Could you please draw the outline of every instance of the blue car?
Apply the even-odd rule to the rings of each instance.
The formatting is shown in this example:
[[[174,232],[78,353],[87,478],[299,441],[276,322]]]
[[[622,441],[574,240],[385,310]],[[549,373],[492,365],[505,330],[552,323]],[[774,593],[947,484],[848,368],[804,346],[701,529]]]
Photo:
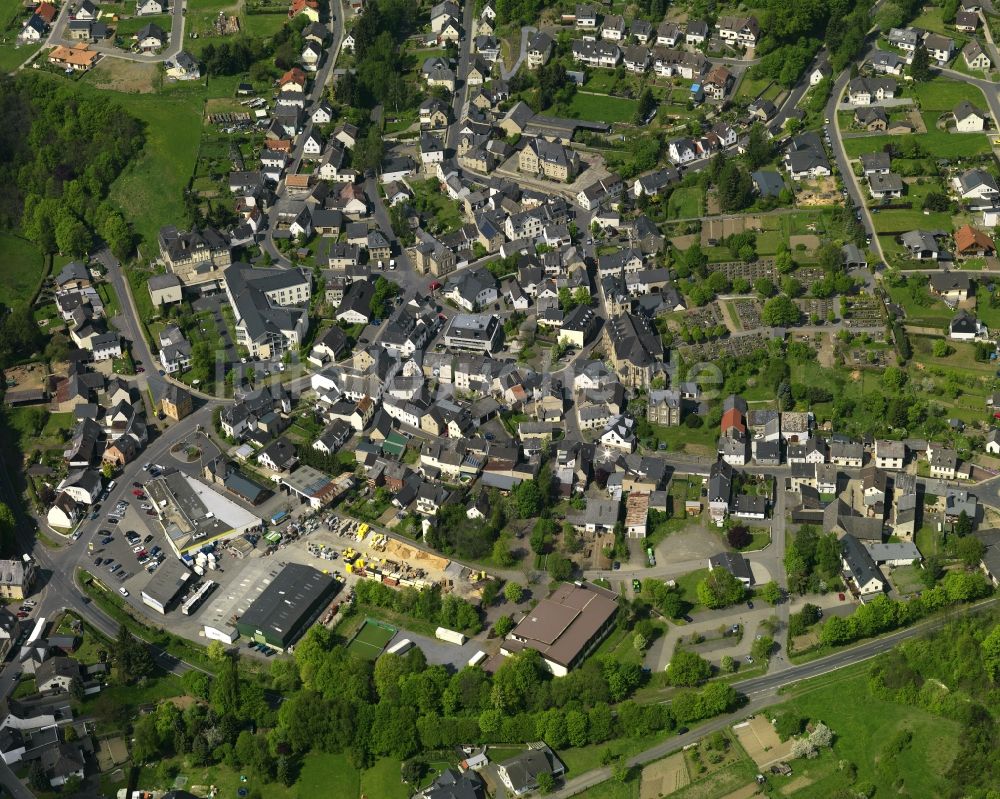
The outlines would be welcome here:
[[[112,542],[113,538],[109,536],[104,538],[101,540],[102,545],[106,545]]]

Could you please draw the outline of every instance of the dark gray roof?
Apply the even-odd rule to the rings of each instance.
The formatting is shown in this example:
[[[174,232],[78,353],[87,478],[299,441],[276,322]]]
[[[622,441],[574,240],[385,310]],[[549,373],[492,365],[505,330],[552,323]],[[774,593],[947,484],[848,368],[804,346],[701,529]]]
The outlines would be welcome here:
[[[842,555],[852,576],[855,580],[859,587],[864,585],[873,580],[877,580],[884,586],[884,579],[869,551],[852,534],[846,534],[841,541]]]

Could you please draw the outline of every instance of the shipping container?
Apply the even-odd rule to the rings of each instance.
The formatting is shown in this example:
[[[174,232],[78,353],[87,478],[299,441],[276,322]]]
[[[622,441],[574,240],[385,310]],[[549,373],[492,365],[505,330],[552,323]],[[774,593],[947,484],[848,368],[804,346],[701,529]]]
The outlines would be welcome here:
[[[401,655],[403,654],[413,647],[413,642],[408,639],[403,639],[387,649],[387,653],[392,654]]]
[[[468,666],[477,666],[485,660],[487,656],[485,652],[480,650],[471,657],[468,662]]]
[[[437,638],[446,641],[459,645],[463,645],[466,641],[466,637],[464,634],[446,628],[438,627],[435,634]]]

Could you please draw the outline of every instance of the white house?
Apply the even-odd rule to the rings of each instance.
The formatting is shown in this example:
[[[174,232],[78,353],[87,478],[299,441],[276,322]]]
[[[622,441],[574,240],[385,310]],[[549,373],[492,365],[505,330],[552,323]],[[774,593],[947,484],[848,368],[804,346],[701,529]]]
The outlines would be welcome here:
[[[47,515],[47,522],[52,528],[69,529],[75,525],[79,518],[80,513],[77,504],[68,493],[62,492],[56,498]]]

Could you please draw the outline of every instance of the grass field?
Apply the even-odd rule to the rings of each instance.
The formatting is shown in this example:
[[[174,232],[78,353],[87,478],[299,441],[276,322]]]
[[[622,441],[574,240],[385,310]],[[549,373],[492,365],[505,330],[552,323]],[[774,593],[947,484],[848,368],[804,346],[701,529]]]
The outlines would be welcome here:
[[[901,287],[888,288],[892,301],[896,303],[905,309],[907,323],[919,326],[942,327],[948,323],[955,314],[942,301],[934,299],[930,304],[922,305],[911,296],[909,287]],[[925,288],[924,292],[929,299],[929,293]]]
[[[929,112],[924,114],[925,124],[929,121],[927,133],[914,135],[910,137],[921,145],[924,151],[938,158],[950,158],[969,157],[986,154],[991,150],[985,134],[950,134],[946,131],[935,130],[934,125],[938,112]],[[856,158],[863,154],[882,150],[889,144],[898,143],[898,137],[885,135],[848,137],[844,139],[844,147],[849,157]]]
[[[272,36],[282,29],[288,20],[286,13],[278,13],[276,14],[248,14],[244,15],[243,22],[247,35],[264,38],[268,38]]]
[[[668,201],[667,214],[668,219],[681,219],[702,216],[704,201],[704,191],[698,187],[681,187],[674,190]]]
[[[348,651],[363,659],[374,660],[381,654],[385,647],[397,632],[395,628],[385,624],[368,619],[347,646]]]
[[[755,99],[770,86],[772,81],[766,78],[756,79],[752,79],[744,76],[739,86],[736,96],[738,98],[747,98],[749,101]]]
[[[611,123],[632,121],[637,107],[637,101],[629,99],[600,94],[588,94],[577,92],[566,110],[570,117],[584,120]]]
[[[9,306],[29,300],[40,280],[43,268],[43,255],[33,243],[17,235],[7,232],[0,232],[0,250],[3,254],[3,280],[0,284],[0,303]]]
[[[838,767],[839,761],[847,760],[857,768],[857,784],[870,781],[876,788],[877,795],[944,796],[948,787],[944,775],[955,756],[957,745],[957,724],[919,709],[883,701],[873,696],[868,688],[865,664],[805,684],[790,702],[774,709],[774,713],[791,710],[814,720],[821,720],[833,730],[836,739],[833,748],[814,760],[795,760],[793,767],[796,773],[790,778],[772,778],[772,785],[780,790],[796,779],[806,777],[811,783],[789,794],[804,799],[828,797],[848,788],[850,784],[846,771]],[[898,753],[889,754],[882,751],[887,741],[906,729],[912,734],[912,741]]]
[[[360,777],[360,795],[367,797],[384,797],[384,799],[407,799],[410,795],[409,788],[401,781],[400,762],[391,758],[381,758],[374,763],[372,767],[363,771]],[[328,793],[329,789],[325,786],[315,795],[348,796],[337,792]],[[299,796],[308,795],[300,788]]]
[[[146,256],[155,253],[157,231],[165,224],[183,222],[187,215],[183,200],[183,191],[194,168],[201,131],[201,103],[182,93],[152,95],[131,95],[128,100],[128,111],[146,122],[146,144],[140,156],[127,167],[112,185],[110,200],[124,212],[144,241]]]
[[[894,209],[892,210],[881,210],[873,215],[875,230],[880,233],[901,233],[915,229],[932,230],[939,229],[952,230],[952,219],[950,214],[943,212],[932,212],[926,215],[923,211],[916,209]]]
[[[9,72],[15,69],[38,51],[42,45],[38,44],[25,45],[7,44],[2,44],[0,47],[0,72]]]
[[[967,100],[979,108],[986,108],[986,99],[978,87],[971,84],[945,78],[936,78],[928,83],[917,83],[913,85],[913,95],[920,104],[920,111],[951,111],[963,100]]]

